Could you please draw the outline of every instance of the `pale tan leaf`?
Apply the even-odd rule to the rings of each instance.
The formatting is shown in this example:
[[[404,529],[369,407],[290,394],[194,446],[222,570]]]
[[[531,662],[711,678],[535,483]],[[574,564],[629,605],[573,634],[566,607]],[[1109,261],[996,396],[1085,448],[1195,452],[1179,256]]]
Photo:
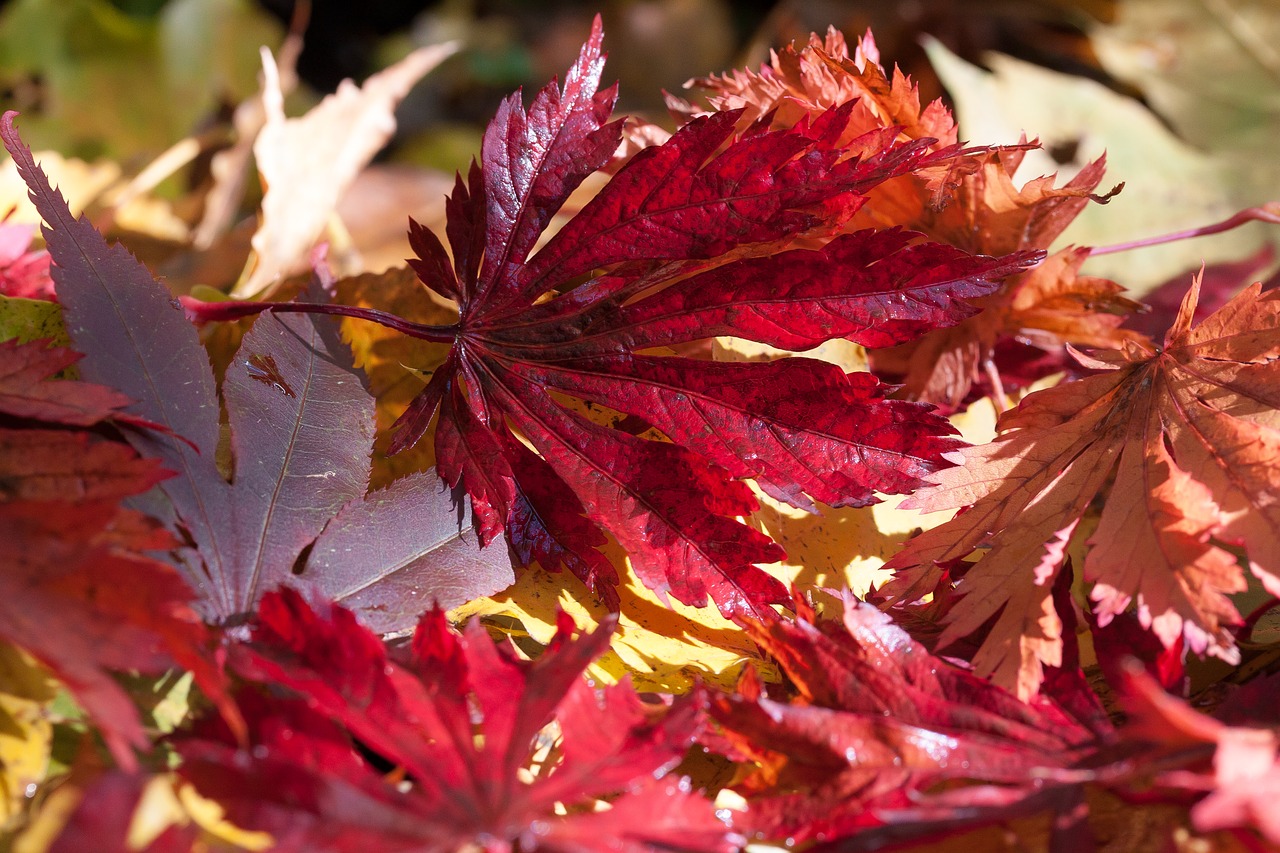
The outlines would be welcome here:
[[[268,50],[263,52],[265,83],[262,98],[267,119],[253,147],[265,188],[261,224],[252,241],[254,253],[248,274],[233,290],[233,296],[250,299],[305,264],[310,250],[323,233],[348,187],[395,132],[394,108],[418,80],[456,50],[455,43],[420,48],[396,64],[369,78],[362,87],[348,81],[301,118],[285,118],[277,68]]]

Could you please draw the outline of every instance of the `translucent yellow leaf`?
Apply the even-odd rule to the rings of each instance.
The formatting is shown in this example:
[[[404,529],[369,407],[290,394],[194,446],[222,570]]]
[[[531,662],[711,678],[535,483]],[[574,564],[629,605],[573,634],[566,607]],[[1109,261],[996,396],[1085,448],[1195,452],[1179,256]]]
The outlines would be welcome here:
[[[199,795],[189,784],[174,785],[175,781],[172,777],[166,777],[170,797],[176,789],[176,800],[185,815],[200,827],[202,831],[218,841],[234,845],[247,851],[263,851],[271,848],[274,843],[273,837],[266,833],[242,829],[226,821],[223,809],[215,802]]]
[[[301,118],[285,118],[278,70],[272,53],[263,48],[265,123],[254,144],[254,153],[265,189],[260,227],[252,238],[254,254],[245,278],[237,284],[232,294],[241,298],[253,297],[305,264],[309,251],[323,233],[347,189],[396,131],[394,110],[418,80],[456,50],[455,43],[419,48],[391,67],[369,77],[361,87],[347,81]]]
[[[35,159],[67,200],[72,212],[77,215],[121,178],[122,172],[117,164],[105,161],[90,163],[75,158],[65,158],[53,151],[41,151],[34,154]],[[6,156],[0,163],[0,216],[12,209],[8,222],[40,223],[41,219],[29,199],[26,184],[18,174],[13,160]],[[24,120],[20,117],[17,122],[21,129]]]
[[[898,510],[899,496],[889,496],[881,503],[869,507],[835,509],[824,507],[818,516],[774,500],[756,489],[762,507],[752,517],[752,523],[784,547],[788,558],[767,567],[770,573],[802,589],[828,588],[853,590],[858,596],[884,581],[878,570],[913,532],[947,521],[951,512],[925,515],[913,510]],[[866,350],[848,340],[836,339],[799,355],[829,362],[848,372],[867,370]],[[713,357],[717,360],[751,361],[767,358],[789,357],[793,354],[743,339],[720,337],[713,343]],[[994,436],[995,408],[985,400],[951,419],[967,441],[979,444]]]
[[[50,301],[9,297],[0,297],[0,340],[14,339],[23,342],[39,339],[50,339],[55,345],[70,346],[70,340],[62,321],[61,306]]]
[[[898,509],[903,496],[885,496],[882,503],[860,508],[821,508],[821,514],[811,514],[777,501],[756,490],[762,508],[752,516],[752,524],[783,546],[787,553],[786,560],[764,567],[772,574],[802,589],[848,589],[860,596],[865,595],[872,585],[879,586],[887,579],[879,570],[909,536],[947,521],[954,513],[950,511],[924,514],[916,510]],[[981,401],[951,419],[966,440],[976,444],[984,442],[994,435],[995,409],[988,401]]]
[[[697,681],[724,687],[732,687],[746,662],[751,661],[766,678],[777,678],[774,666],[760,659],[754,645],[738,627],[721,617],[714,606],[700,609],[688,607],[672,600],[668,607],[626,571],[620,591],[620,620],[610,653],[590,666],[591,677],[610,683],[629,673],[638,690],[677,693],[686,692]],[[525,572],[510,589],[495,597],[473,601],[450,613],[451,618],[487,617],[486,621],[510,634],[524,632],[537,643],[547,644],[554,633],[557,607],[568,613],[579,627],[591,630],[607,613],[571,575],[534,569]],[[623,564],[616,553],[609,555],[618,566]]]

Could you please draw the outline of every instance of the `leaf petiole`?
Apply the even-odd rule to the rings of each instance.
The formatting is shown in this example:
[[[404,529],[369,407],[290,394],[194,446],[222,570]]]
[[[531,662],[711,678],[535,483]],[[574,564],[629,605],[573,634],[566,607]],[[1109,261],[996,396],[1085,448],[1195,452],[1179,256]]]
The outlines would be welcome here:
[[[183,295],[179,300],[188,319],[195,322],[230,321],[268,311],[284,313],[312,313],[344,316],[373,322],[400,332],[411,337],[438,343],[452,343],[460,330],[457,324],[441,326],[416,323],[390,313],[379,310],[338,304],[316,303],[245,301],[210,302]]]
[[[1104,246],[1090,248],[1090,256],[1105,255],[1194,238],[1228,231],[1252,221],[1262,221],[1280,225],[1280,202],[1272,201],[1258,207],[1247,208],[1222,221],[1208,225],[1141,239]]]

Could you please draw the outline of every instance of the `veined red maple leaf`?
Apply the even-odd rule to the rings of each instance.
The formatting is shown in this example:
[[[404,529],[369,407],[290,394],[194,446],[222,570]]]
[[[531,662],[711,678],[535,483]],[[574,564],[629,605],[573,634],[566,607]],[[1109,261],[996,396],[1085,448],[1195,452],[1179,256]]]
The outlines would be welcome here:
[[[1280,843],[1280,820],[1273,803],[1280,792],[1280,740],[1275,732],[1278,681],[1275,675],[1259,677],[1231,693],[1211,717],[1191,707],[1186,701],[1166,693],[1135,659],[1123,660],[1118,689],[1130,719],[1121,733],[1128,745],[1139,744],[1153,757],[1172,756],[1162,761],[1148,760],[1136,763],[1164,769],[1153,775],[1152,783],[1182,794],[1208,792],[1190,811],[1192,825],[1200,831],[1254,828],[1271,847]],[[1271,849],[1248,838],[1243,838],[1252,849]]]
[[[410,262],[427,285],[460,305],[450,358],[404,415],[393,450],[416,441],[438,409],[437,456],[442,476],[467,488],[484,538],[505,526],[536,542],[539,561],[571,554],[587,563],[594,543],[585,530],[547,522],[553,505],[565,516],[583,513],[620,540],[645,585],[699,607],[709,596],[728,615],[784,600],[783,587],[752,565],[781,557],[778,546],[733,519],[756,508],[742,479],[753,478],[765,492],[800,507],[865,505],[880,492],[907,492],[953,448],[946,426],[925,409],[886,400],[876,380],[802,358],[763,364],[717,364],[648,352],[718,335],[734,335],[798,351],[838,336],[883,346],[969,315],[964,298],[979,295],[1032,258],[983,259],[897,231],[863,231],[836,238],[820,250],[781,250],[788,240],[837,231],[862,204],[867,189],[919,165],[928,142],[893,143],[893,135],[875,130],[852,148],[876,152],[860,160],[839,144],[855,105],[848,102],[785,131],[735,134],[736,112],[692,120],[665,144],[639,152],[542,249],[532,251],[549,218],[582,179],[605,164],[618,143],[618,124],[607,124],[615,92],[598,90],[601,32],[598,22],[562,90],[547,86],[525,112],[517,95],[505,102],[484,136],[482,165],[458,183],[448,206],[452,263],[434,234],[416,227],[410,231],[419,259]],[[671,440],[662,443],[604,427],[560,404],[562,394],[638,417]],[[512,429],[527,439],[547,465],[533,467]],[[580,285],[580,275],[605,270]]]
[[[1054,702],[1039,696],[1032,704],[928,652],[877,608],[847,597],[842,621],[818,620],[802,604],[795,620],[776,617],[746,625],[761,650],[775,658],[799,694],[788,701],[762,696],[758,685],[748,681],[740,693],[713,696],[712,712],[733,750],[760,765],[739,787],[748,798],[747,825],[769,838],[825,841],[830,849],[876,849],[878,844],[866,839],[911,838],[1010,816],[1021,808],[1029,813],[1078,800],[1079,791],[1062,789],[1042,798],[1041,780],[1091,754],[1111,728],[1094,713],[1084,723]],[[898,811],[921,811],[917,819],[899,819]]]
[[[288,589],[265,596],[251,642],[232,648],[230,665],[249,680],[298,692],[303,699],[280,699],[247,691],[242,697],[252,741],[242,746],[215,726],[179,739],[183,776],[226,808],[229,819],[241,827],[271,832],[282,850],[364,851],[534,851],[732,851],[742,842],[716,815],[711,802],[668,773],[680,762],[702,724],[705,698],[698,692],[661,705],[644,704],[626,681],[598,690],[581,677],[588,663],[607,650],[613,622],[572,640],[572,622],[565,616],[553,642],[534,662],[519,660],[508,646],[498,646],[476,620],[458,637],[437,609],[424,615],[404,661],[389,661],[383,644],[340,606],[313,612],[297,594]],[[398,768],[389,775],[364,756]],[[592,809],[603,798],[612,798],[606,811]]]
[[[220,696],[220,677],[207,656],[206,629],[190,605],[191,591],[171,567],[145,556],[143,551],[170,546],[171,539],[135,513],[119,509],[114,501],[14,501],[0,505],[0,634],[30,652],[62,681],[98,727],[117,762],[128,769],[135,766],[134,750],[150,746],[134,703],[112,677],[110,671],[138,671],[156,675],[178,665],[195,670],[201,684],[212,696]]]
[[[888,346],[974,313],[966,299],[989,293],[998,279],[1032,263],[1037,252],[998,259],[974,255],[894,229],[843,234],[816,250],[785,248],[800,237],[831,237],[863,205],[868,189],[924,164],[931,140],[897,141],[897,128],[879,128],[847,140],[856,103],[843,103],[785,130],[738,129],[738,112],[693,119],[666,143],[635,154],[591,201],[537,250],[551,217],[584,178],[607,164],[619,141],[619,122],[609,123],[615,90],[599,90],[602,34],[598,21],[562,89],[551,83],[524,109],[518,93],[505,102],[484,135],[482,159],[447,202],[450,255],[432,232],[412,224],[413,267],[427,286],[459,305],[457,325],[427,328],[383,317],[406,332],[453,345],[450,355],[398,422],[392,452],[417,442],[439,412],[434,444],[440,474],[468,492],[483,542],[507,530],[519,555],[553,568],[565,563],[607,600],[615,575],[596,549],[608,531],[625,547],[642,582],[695,607],[711,598],[725,614],[745,613],[786,598],[783,586],[754,565],[782,557],[778,545],[736,520],[757,507],[744,479],[753,479],[766,492],[799,507],[866,505],[876,492],[909,492],[958,445],[948,425],[924,406],[884,399],[886,389],[868,374],[847,374],[830,364],[799,358],[760,364],[715,363],[670,355],[669,348],[724,334],[800,351],[840,336],[870,346]],[[666,442],[601,425],[566,403],[567,397],[630,416],[661,432]],[[216,319],[264,309],[254,304],[190,306],[197,315]],[[371,311],[322,309],[370,318]]]
[[[139,423],[122,411],[131,401],[111,388],[80,381],[51,379],[55,374],[78,361],[81,355],[65,348],[48,348],[40,341],[23,344],[7,340],[0,343],[0,500],[51,500],[69,502],[118,499],[142,493],[169,475],[154,460],[142,459],[123,442],[110,440],[87,429],[107,421]]]
[[[742,108],[747,118],[765,120],[774,130],[813,120],[830,106],[858,99],[849,127],[865,133],[876,130],[930,143],[935,154],[927,164],[868,189],[869,200],[852,218],[845,229],[906,227],[943,243],[975,253],[998,255],[1029,249],[1046,249],[1089,201],[1106,202],[1112,194],[1094,194],[1104,172],[1103,158],[1091,163],[1060,188],[1051,175],[1016,184],[1013,176],[1034,143],[960,149],[951,112],[938,100],[922,109],[916,87],[895,68],[891,78],[879,64],[879,54],[870,32],[851,51],[843,36],[832,28],[824,38],[812,33],[806,45],[783,47],[757,72],[741,70],[690,81],[687,85],[708,91],[707,104],[715,113]],[[1060,255],[1057,261],[1008,278],[996,293],[980,300],[981,314],[870,355],[876,374],[903,384],[909,396],[954,408],[964,402],[974,385],[993,380],[987,392],[999,394],[1062,368],[1062,342],[1117,347],[1128,335],[1115,329],[1135,304],[1117,296],[1118,284],[1075,273],[1087,250],[1077,248]],[[684,119],[708,112],[671,98],[673,112]]]
[[[1037,691],[1042,665],[1059,663],[1061,622],[1050,598],[1054,578],[1062,565],[1067,542],[1090,504],[1104,491],[1107,497],[1083,567],[1100,625],[1134,603],[1140,620],[1169,647],[1183,637],[1191,650],[1232,659],[1237,655],[1230,627],[1240,619],[1227,594],[1245,589],[1244,571],[1218,541],[1244,547],[1250,569],[1274,595],[1280,585],[1280,293],[1261,294],[1258,284],[1246,289],[1197,326],[1191,320],[1200,288],[1196,279],[1163,346],[1132,344],[1122,351],[1102,351],[1079,359],[1103,373],[1033,394],[999,420],[1000,434],[992,443],[964,450],[965,465],[932,475],[934,484],[908,499],[906,506],[932,511],[967,506],[952,520],[918,536],[885,565],[898,573],[883,592],[900,600],[914,600],[933,590],[942,576],[938,564],[984,549],[984,555],[956,585],[964,605],[950,610],[940,649],[995,617],[995,623],[974,659],[976,669],[1027,696]]]

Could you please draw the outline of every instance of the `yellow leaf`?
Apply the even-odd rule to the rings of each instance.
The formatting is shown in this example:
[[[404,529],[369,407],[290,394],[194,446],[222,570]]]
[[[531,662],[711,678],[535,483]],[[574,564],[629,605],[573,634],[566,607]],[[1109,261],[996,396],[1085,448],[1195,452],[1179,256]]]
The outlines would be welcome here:
[[[46,706],[56,693],[47,673],[20,649],[7,643],[0,643],[0,795],[0,830],[10,826],[23,811],[36,786],[44,780],[50,758],[52,742],[52,725],[46,713]]]
[[[72,158],[65,158],[53,151],[39,151],[32,156],[67,200],[73,214],[78,215],[90,204],[121,178],[122,170],[117,164],[105,161],[92,163]],[[18,173],[14,161],[6,156],[0,164],[0,217],[12,209],[8,222],[40,223],[41,219],[29,199],[26,184]],[[21,126],[23,119],[19,118],[17,124]]]
[[[720,616],[714,605],[698,610],[673,601],[667,606],[625,570],[620,592],[620,622],[609,653],[589,667],[590,676],[603,682],[614,682],[628,672],[639,691],[686,693],[696,681],[731,688],[746,662],[751,661],[766,679],[777,679],[775,666],[760,659],[754,645],[740,628]],[[580,628],[592,629],[607,613],[571,575],[534,569],[524,572],[514,585],[498,596],[473,601],[451,612],[450,617],[458,620],[479,616],[508,633],[526,632],[535,642],[546,644],[555,632],[556,609],[563,608]],[[609,555],[616,565],[624,565],[616,549]]]
[[[982,58],[991,71],[969,64],[932,40],[925,45],[931,62],[955,101],[961,136],[974,144],[1001,144],[1016,140],[1021,132],[1037,135],[1046,146],[1075,150],[1072,161],[1058,164],[1044,152],[1031,152],[1020,167],[1019,180],[1058,171],[1064,178],[1105,152],[1109,176],[1127,185],[1109,204],[1088,206],[1064,233],[1056,245],[1100,246],[1191,228],[1225,219],[1240,209],[1270,200],[1275,191],[1273,158],[1254,157],[1247,163],[1212,156],[1185,143],[1140,102],[1119,94],[1094,81],[1055,72],[996,53]],[[1207,263],[1238,259],[1257,250],[1269,233],[1259,223],[1202,239],[1090,258],[1083,269],[1087,274],[1111,278],[1138,295],[1176,275]]]
[[[871,507],[834,509],[823,507],[820,515],[814,515],[768,497],[756,489],[762,508],[753,515],[752,524],[778,542],[788,552],[785,560],[767,567],[771,574],[804,590],[819,588],[849,589],[861,596],[884,581],[880,568],[913,532],[943,523],[952,513],[921,514],[917,511],[896,509],[901,497],[891,496]],[[848,372],[867,370],[865,349],[849,341],[837,338],[799,355],[829,362]],[[749,361],[793,356],[788,352],[743,339],[721,337],[714,340],[713,358],[723,361]],[[994,435],[995,410],[984,400],[951,419],[967,441],[982,444]]]
[[[27,342],[38,339],[48,339],[57,346],[70,346],[70,340],[62,320],[61,306],[50,301],[0,296],[0,340],[16,339],[20,342]]]
[[[377,401],[378,438],[373,459],[372,488],[378,488],[407,473],[426,469],[434,465],[433,441],[430,433],[414,447],[392,457],[385,455],[389,428],[423,387],[431,372],[443,362],[449,347],[420,340],[367,321],[347,319],[343,321],[343,336],[352,349],[356,365],[368,374],[370,390]],[[457,310],[435,299],[410,268],[403,267],[341,279],[337,284],[337,301],[345,304],[382,310],[415,322],[439,325],[454,323],[457,318]]]
[[[185,815],[205,833],[220,842],[232,844],[244,850],[259,851],[270,849],[275,841],[268,833],[242,829],[227,821],[222,808],[215,802],[201,796],[188,784],[177,784],[173,777],[165,777],[169,796],[173,796],[176,787],[176,800]]]

